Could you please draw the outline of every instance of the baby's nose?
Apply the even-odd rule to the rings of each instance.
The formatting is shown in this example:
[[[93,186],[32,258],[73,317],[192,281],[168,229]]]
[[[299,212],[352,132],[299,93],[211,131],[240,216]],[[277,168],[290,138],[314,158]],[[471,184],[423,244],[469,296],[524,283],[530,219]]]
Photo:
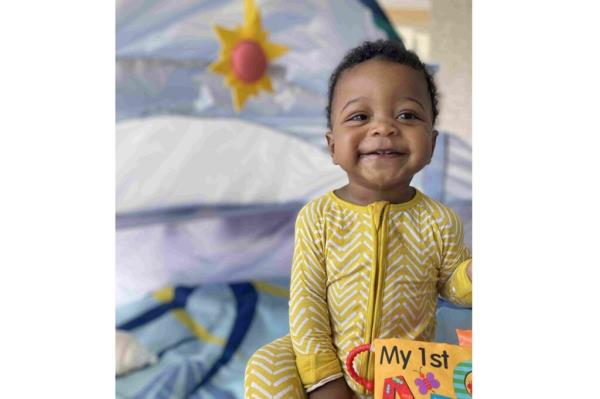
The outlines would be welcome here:
[[[371,130],[371,135],[379,135],[386,136],[391,135],[398,134],[398,130],[394,122],[387,118],[383,119],[383,118],[375,121],[373,126]]]

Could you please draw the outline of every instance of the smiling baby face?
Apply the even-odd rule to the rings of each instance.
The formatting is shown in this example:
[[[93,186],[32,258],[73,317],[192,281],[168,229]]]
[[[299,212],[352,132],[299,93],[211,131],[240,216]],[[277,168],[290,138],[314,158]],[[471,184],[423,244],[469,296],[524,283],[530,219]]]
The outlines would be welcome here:
[[[341,166],[348,175],[350,185],[359,185],[372,190],[387,190],[400,186],[408,186],[414,175],[430,162],[433,152],[437,132],[433,131],[433,119],[431,102],[424,73],[408,66],[385,60],[375,58],[354,66],[343,72],[335,88],[331,111],[331,131],[326,135],[333,162]]]

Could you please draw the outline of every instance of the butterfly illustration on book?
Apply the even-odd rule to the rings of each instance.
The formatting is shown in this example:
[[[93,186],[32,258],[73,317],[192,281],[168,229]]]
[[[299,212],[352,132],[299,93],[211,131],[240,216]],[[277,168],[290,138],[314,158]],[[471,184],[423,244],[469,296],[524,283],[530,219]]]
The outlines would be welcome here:
[[[432,372],[428,372],[425,376],[422,371],[419,371],[420,377],[415,379],[415,383],[419,389],[419,393],[424,395],[431,390],[435,388],[439,388],[441,383],[437,380]]]

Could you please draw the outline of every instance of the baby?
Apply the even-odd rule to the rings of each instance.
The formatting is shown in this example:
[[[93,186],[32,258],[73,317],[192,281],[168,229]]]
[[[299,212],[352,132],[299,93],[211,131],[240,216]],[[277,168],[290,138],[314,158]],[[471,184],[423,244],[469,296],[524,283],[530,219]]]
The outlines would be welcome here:
[[[463,243],[463,226],[455,212],[410,186],[412,178],[431,161],[437,135],[434,125],[438,113],[436,88],[432,78],[419,58],[396,41],[366,42],[349,51],[330,78],[327,114],[329,131],[326,137],[332,160],[348,174],[348,184],[308,203],[298,214],[296,225],[289,312],[290,334],[258,350],[248,362],[245,379],[246,397],[333,399],[371,396],[350,378],[345,367],[345,358],[354,347],[380,338],[399,338],[430,341],[434,336],[438,293],[458,305],[471,305],[471,253]],[[356,368],[362,376],[372,379],[374,362],[370,353],[356,359]]]

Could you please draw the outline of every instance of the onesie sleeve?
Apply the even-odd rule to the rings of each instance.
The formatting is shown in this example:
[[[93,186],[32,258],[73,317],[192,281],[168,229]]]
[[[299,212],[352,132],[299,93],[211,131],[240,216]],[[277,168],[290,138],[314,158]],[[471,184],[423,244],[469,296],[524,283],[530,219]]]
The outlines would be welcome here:
[[[322,223],[319,213],[315,206],[309,204],[300,211],[296,221],[295,242],[290,291],[290,308],[289,313],[290,333],[298,371],[304,387],[309,391],[342,374],[342,369],[332,342],[331,329],[326,294],[326,284],[327,278],[324,257]]]
[[[438,290],[442,297],[457,305],[466,306],[471,306],[472,302],[472,285],[471,280],[468,276],[467,271],[468,266],[471,261],[471,253],[468,247],[463,242],[464,236],[463,225],[459,216],[453,211],[448,208],[448,217],[441,229],[442,245],[443,251],[438,283]]]

